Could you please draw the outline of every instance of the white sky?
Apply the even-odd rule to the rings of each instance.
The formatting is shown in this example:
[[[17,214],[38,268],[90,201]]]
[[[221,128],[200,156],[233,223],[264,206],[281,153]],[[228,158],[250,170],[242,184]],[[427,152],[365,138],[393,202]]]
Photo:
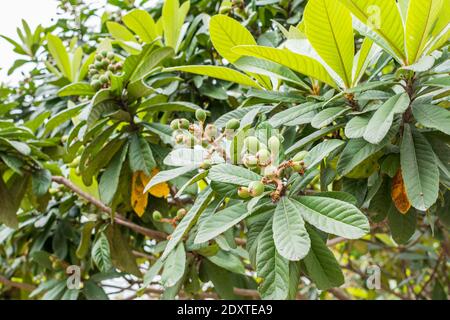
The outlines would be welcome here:
[[[56,0],[12,0],[4,3],[0,12],[0,34],[7,36],[15,40],[19,40],[15,29],[21,25],[21,20],[25,19],[33,30],[39,24],[46,26],[51,25],[51,19],[56,17],[56,8],[57,4]],[[0,69],[0,82],[7,82],[14,80],[18,77],[17,73],[11,77],[7,77],[7,70],[19,56],[13,52],[13,46],[2,38],[0,38]]]

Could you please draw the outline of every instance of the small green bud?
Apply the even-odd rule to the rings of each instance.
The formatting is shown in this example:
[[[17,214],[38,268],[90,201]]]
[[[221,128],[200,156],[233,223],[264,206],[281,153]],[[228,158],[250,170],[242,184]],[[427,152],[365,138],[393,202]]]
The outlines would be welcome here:
[[[253,155],[248,154],[244,156],[243,161],[243,162],[246,167],[251,169],[256,167],[258,164],[258,159]]]
[[[109,78],[105,75],[102,75],[99,79],[99,80],[101,84],[105,84],[109,82]]]
[[[214,124],[211,124],[207,125],[204,131],[204,133],[207,139],[209,140],[213,140],[217,137],[218,133],[216,126],[212,125]]]
[[[108,67],[108,71],[115,72],[116,70],[115,66],[113,65],[109,65]]]
[[[180,129],[179,128],[179,124],[180,120],[179,119],[175,119],[171,122],[170,127],[174,130]]]
[[[177,215],[176,216],[178,220],[180,220],[187,214],[187,210],[183,208],[182,208],[177,211]]]
[[[280,141],[277,136],[272,136],[268,141],[268,146],[271,152],[279,152],[280,148]]]
[[[102,55],[98,54],[95,56],[95,60],[98,61],[102,61],[103,57]]]
[[[99,90],[100,89],[102,85],[100,81],[98,80],[93,80],[90,84],[95,90]]]
[[[250,197],[250,193],[248,188],[246,187],[239,187],[238,190],[238,196],[241,198],[246,199]]]
[[[203,170],[207,170],[211,168],[212,166],[212,161],[209,159],[205,159],[201,165],[200,168],[205,169]]]
[[[103,68],[103,63],[99,61],[97,61],[96,63],[95,61],[95,65],[94,63],[96,69],[99,70],[101,70],[102,66]]]
[[[184,118],[179,120],[179,129],[185,129],[185,130],[189,129],[190,122],[186,119],[185,120]]]
[[[247,137],[244,141],[244,146],[246,146],[247,150],[252,153],[256,153],[258,151],[259,147],[259,140],[254,136],[249,136],[251,137]]]
[[[196,119],[200,122],[204,122],[205,121],[207,116],[205,111],[201,109],[197,109],[195,115]]]
[[[258,165],[265,167],[271,163],[271,156],[270,152],[266,149],[261,149],[256,153],[256,157],[258,161]]]
[[[152,215],[153,216],[153,220],[158,222],[162,220],[162,214],[158,211],[154,211]]]
[[[106,58],[108,54],[108,51],[104,50],[101,52],[102,57]]]
[[[237,130],[240,126],[240,121],[237,119],[232,119],[228,121],[226,125],[226,129]]]
[[[107,58],[112,61],[115,57],[114,53],[113,52],[109,52],[107,55]]]
[[[264,170],[264,176],[268,178],[274,178],[278,176],[278,168],[272,165],[268,165]]]
[[[305,158],[308,154],[308,152],[306,151],[301,151],[299,152],[294,156],[292,160],[295,161],[301,161],[305,159]]]
[[[254,181],[249,184],[248,189],[251,196],[254,197],[260,196],[264,191],[265,189],[265,187],[263,183],[259,181]]]
[[[115,64],[115,66],[117,70],[121,70],[123,67],[123,63],[121,62],[119,62]]]
[[[295,161],[292,167],[293,169],[294,170],[298,172],[303,170],[304,168],[304,162],[302,161]]]

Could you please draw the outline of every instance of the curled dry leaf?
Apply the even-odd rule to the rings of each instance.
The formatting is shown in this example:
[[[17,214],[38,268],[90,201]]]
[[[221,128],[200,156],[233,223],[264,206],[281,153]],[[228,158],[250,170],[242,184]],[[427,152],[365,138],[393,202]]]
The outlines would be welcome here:
[[[411,204],[406,193],[406,191],[402,175],[401,169],[399,169],[394,177],[392,181],[391,196],[394,203],[399,212],[403,213],[401,214],[406,214],[409,210],[411,208]]]

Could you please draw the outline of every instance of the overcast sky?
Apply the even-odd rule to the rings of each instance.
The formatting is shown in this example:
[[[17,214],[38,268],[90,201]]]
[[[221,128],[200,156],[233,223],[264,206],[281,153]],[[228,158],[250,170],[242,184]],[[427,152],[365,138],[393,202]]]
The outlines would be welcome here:
[[[2,6],[0,13],[0,34],[13,38],[15,40],[19,40],[15,29],[21,25],[21,20],[24,19],[28,22],[33,31],[38,24],[46,26],[51,23],[51,19],[56,17],[56,0],[12,0]],[[10,79],[6,76],[7,70],[19,56],[12,51],[13,47],[8,42],[1,38],[0,39],[0,69],[0,82],[7,82],[13,79],[17,79],[17,74]]]

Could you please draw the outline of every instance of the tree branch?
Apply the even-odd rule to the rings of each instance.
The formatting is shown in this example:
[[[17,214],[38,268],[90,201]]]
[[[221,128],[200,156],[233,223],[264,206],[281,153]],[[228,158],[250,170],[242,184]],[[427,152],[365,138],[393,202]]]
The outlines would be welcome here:
[[[36,286],[32,285],[33,284],[15,282],[10,280],[3,276],[0,276],[0,283],[4,284],[6,286],[20,289],[26,291],[30,291],[30,292],[36,289]]]

